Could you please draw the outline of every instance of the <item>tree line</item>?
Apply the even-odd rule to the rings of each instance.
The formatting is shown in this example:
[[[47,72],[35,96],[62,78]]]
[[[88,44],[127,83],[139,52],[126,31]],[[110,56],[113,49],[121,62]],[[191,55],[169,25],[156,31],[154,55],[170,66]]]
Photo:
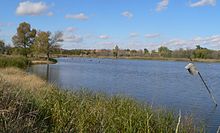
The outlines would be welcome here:
[[[60,49],[61,45],[61,44],[59,43],[63,41],[62,36],[63,36],[62,32],[56,31],[58,32],[53,33],[46,31],[37,30],[31,27],[32,26],[28,23],[24,22],[19,24],[16,34],[12,37],[13,46],[8,45],[7,46],[3,40],[0,40],[0,52],[6,54],[18,54],[22,55],[26,57],[30,56],[33,57],[33,56],[37,57],[40,55],[46,55],[47,59],[48,61],[50,57],[50,54],[54,51],[52,50]]]
[[[193,49],[185,49],[181,48],[176,50],[172,50],[167,47],[163,46],[161,46],[156,50],[151,50],[151,51],[146,48],[138,50],[132,49],[120,49],[119,46],[116,45],[112,50],[108,49],[97,49],[99,50],[93,49],[74,49],[70,50],[62,49],[58,51],[54,51],[53,53],[55,54],[68,55],[87,56],[113,56],[117,58],[118,57],[136,57],[134,56],[143,57],[155,57],[174,58],[190,58],[209,59],[220,59],[220,51],[218,50],[213,50],[202,47],[199,45],[198,45]]]

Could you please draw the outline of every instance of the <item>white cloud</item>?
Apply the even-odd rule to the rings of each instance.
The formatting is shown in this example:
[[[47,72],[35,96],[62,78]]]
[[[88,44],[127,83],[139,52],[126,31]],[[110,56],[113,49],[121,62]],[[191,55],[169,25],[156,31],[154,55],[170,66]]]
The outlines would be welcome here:
[[[55,14],[53,12],[49,12],[48,11],[47,16],[53,16]]]
[[[213,35],[211,36],[201,37],[197,37],[190,39],[172,39],[162,42],[156,42],[158,43],[151,42],[147,43],[143,42],[128,42],[126,46],[132,48],[136,49],[139,48],[148,48],[150,50],[156,50],[161,46],[165,46],[172,50],[179,49],[179,48],[190,49],[195,49],[197,44],[198,45],[199,45],[206,48],[210,49],[214,49],[219,50],[220,48],[220,35]]]
[[[83,42],[83,37],[82,36],[74,35],[64,35],[63,39],[64,37],[64,42],[68,42],[77,43]]]
[[[135,32],[133,32],[129,34],[129,37],[134,38],[134,37],[138,37],[139,34]]]
[[[24,15],[29,15],[34,16],[43,14],[48,8],[48,7],[45,3],[41,2],[35,2],[27,1],[23,1],[25,2],[20,2],[16,10],[16,14],[19,15],[23,16]]]
[[[84,20],[88,20],[89,17],[87,16],[83,13],[78,13],[80,14],[67,14],[65,17],[65,18],[70,19]]]
[[[194,3],[191,3],[190,6],[192,7],[196,7],[209,5],[214,6],[216,5],[216,0],[200,0]]]
[[[109,39],[111,37],[107,35],[101,35],[97,38],[104,39]]]
[[[157,4],[156,11],[161,11],[166,9],[169,3],[169,0],[162,0]]]
[[[116,43],[109,41],[105,41],[107,42],[99,42],[96,44],[101,45],[114,45]]]
[[[220,49],[220,35],[212,35],[214,36],[202,37],[196,37],[192,39],[188,40],[180,39],[173,39],[166,42],[159,44],[162,45],[163,45],[173,49],[182,48],[195,48],[196,45],[201,45],[201,46],[213,49]]]
[[[74,27],[67,27],[66,30],[68,32],[72,32],[76,31],[76,28]]]
[[[133,14],[132,13],[128,11],[125,11],[121,13],[121,15],[128,18],[132,18],[133,16]]]
[[[145,34],[144,37],[147,38],[156,38],[160,37],[160,34],[156,33],[152,34]]]

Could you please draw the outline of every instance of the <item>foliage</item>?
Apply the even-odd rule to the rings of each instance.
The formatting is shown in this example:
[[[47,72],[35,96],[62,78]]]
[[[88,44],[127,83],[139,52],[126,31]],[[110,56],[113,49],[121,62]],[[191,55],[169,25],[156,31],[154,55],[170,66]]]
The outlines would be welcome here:
[[[5,50],[5,42],[2,40],[0,40],[0,53],[3,54]]]
[[[164,46],[162,46],[158,48],[158,50],[159,54],[163,57],[171,57],[172,51],[166,47]]]
[[[144,54],[148,54],[149,52],[147,48],[144,48]]]
[[[16,56],[0,56],[0,66],[1,68],[4,67],[2,68],[7,67],[11,67],[26,68],[30,63],[30,62],[27,58],[19,56],[15,57]]]
[[[21,53],[24,54],[27,58],[28,53],[30,53],[30,48],[31,46],[34,42],[36,34],[36,30],[35,29],[31,29],[31,25],[25,22],[21,23],[20,23],[18,28],[17,29],[17,33],[12,38],[13,43],[15,46],[16,47],[21,48],[23,52]]]
[[[39,31],[36,36],[35,38],[34,45],[32,47],[33,52],[38,55],[39,54],[48,52],[46,51],[48,44],[49,46],[49,33],[41,31]]]
[[[211,51],[206,48],[201,47],[200,45],[197,45],[195,51],[194,49],[193,54],[194,58],[200,58],[204,59],[208,58],[208,56]]]
[[[34,51],[39,54],[40,53],[44,53],[47,55],[47,59],[48,61],[50,57],[50,53],[55,49],[60,49],[60,44],[58,43],[63,41],[62,36],[63,36],[62,32],[55,32],[53,35],[49,32],[40,31],[39,33],[38,31],[36,38],[35,37],[35,42],[33,46]]]
[[[29,75],[17,69],[7,68],[9,69],[1,69],[0,80],[0,132],[98,132],[131,132],[129,133],[138,132],[150,132],[154,133],[163,132],[175,132],[178,118],[174,113],[160,109],[153,109],[147,105],[138,103],[131,99],[118,96],[109,97],[103,94],[99,94],[84,90],[72,92],[60,90],[53,86],[48,84],[37,77],[33,75]],[[194,126],[191,117],[184,116],[180,123],[179,130],[180,133],[185,133],[202,132],[198,127]]]
[[[118,57],[119,49],[118,45],[116,45],[113,51],[114,58],[115,56],[117,58]]]

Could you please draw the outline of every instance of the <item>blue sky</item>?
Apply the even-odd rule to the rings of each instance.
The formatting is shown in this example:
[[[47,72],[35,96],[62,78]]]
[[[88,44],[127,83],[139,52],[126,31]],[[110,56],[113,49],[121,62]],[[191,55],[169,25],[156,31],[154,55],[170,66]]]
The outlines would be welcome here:
[[[171,49],[186,48],[194,48],[197,44],[212,49],[220,49],[220,6],[217,0],[131,0],[61,0],[31,0],[27,1],[23,0],[0,0],[0,39],[2,39],[8,43],[11,43],[11,37],[16,33],[16,29],[19,24],[24,21],[30,23],[32,27],[38,30],[48,31],[63,31],[64,35],[64,41],[62,47],[69,49],[75,48],[96,49],[112,49],[116,44],[121,48],[140,49],[147,48],[151,50],[156,49],[160,46],[166,46]]]

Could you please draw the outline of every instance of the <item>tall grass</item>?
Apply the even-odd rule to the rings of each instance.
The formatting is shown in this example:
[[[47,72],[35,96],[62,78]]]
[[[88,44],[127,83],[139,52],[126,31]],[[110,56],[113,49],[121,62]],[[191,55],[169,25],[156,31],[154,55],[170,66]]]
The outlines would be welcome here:
[[[11,68],[1,69],[0,70],[0,132],[78,132],[83,133],[92,132],[104,132],[108,133],[117,132],[122,132],[131,133],[136,132],[143,133],[141,132],[152,133],[171,133],[175,132],[178,121],[178,116],[171,112],[168,112],[162,109],[152,109],[150,106],[138,103],[132,99],[116,96],[111,97],[103,94],[99,94],[84,90],[76,91],[72,92],[60,90],[52,85],[48,84],[44,81],[33,75],[30,75],[17,69]],[[195,126],[191,117],[184,116],[181,120],[179,127],[179,133],[203,132],[203,129]]]
[[[0,56],[0,68],[11,67],[25,68],[26,67],[30,64],[30,62],[27,58],[20,56]]]

